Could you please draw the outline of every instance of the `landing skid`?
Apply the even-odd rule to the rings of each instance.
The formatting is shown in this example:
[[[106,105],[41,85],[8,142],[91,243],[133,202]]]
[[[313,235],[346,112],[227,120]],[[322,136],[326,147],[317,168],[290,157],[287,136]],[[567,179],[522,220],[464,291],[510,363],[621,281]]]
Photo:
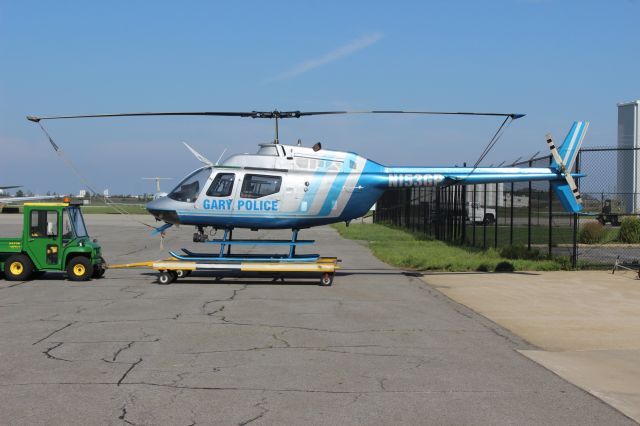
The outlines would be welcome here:
[[[223,238],[219,239],[200,241],[209,244],[219,245],[220,248],[217,254],[211,253],[194,253],[182,247],[183,254],[178,254],[174,252],[170,252],[171,256],[179,260],[226,261],[247,261],[270,262],[313,262],[318,260],[320,256],[316,254],[296,255],[296,246],[305,246],[314,244],[316,240],[298,240],[298,229],[292,229],[292,236],[290,240],[241,239],[237,240],[232,240],[232,229],[225,229]],[[248,245],[261,247],[272,246],[281,246],[289,248],[288,254],[243,254],[235,255],[231,254],[231,248],[233,245],[242,246]]]
[[[175,259],[187,261],[221,261],[230,262],[234,261],[241,262],[251,261],[264,262],[316,262],[321,256],[317,254],[297,255],[291,257],[287,255],[267,254],[232,254],[221,256],[209,253],[194,253],[182,247],[182,251],[186,254],[180,254],[170,251],[169,254]]]

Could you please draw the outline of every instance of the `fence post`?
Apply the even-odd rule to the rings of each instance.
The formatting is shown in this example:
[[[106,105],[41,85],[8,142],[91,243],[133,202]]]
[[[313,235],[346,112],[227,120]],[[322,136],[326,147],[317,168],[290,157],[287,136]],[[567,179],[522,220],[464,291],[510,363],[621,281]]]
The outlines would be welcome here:
[[[411,210],[410,201],[410,194],[411,188],[407,188],[403,190],[404,201],[403,204],[404,209],[403,212],[403,224],[402,226],[406,229],[410,229],[410,208]]]
[[[483,185],[483,216],[482,220],[483,226],[483,250],[486,250],[487,246],[487,238],[486,232],[487,224],[485,219],[486,217],[487,192],[487,185],[485,182]]]
[[[532,208],[532,181],[528,181],[528,223],[527,228],[528,240],[527,247],[528,245],[528,250],[531,250],[531,230]],[[529,161],[529,167],[532,167],[534,161],[530,160]]]
[[[510,244],[512,247],[513,243],[513,228],[514,208],[514,182],[511,182],[511,192],[510,213]]]
[[[461,244],[466,244],[466,207],[467,203],[466,198],[466,185],[461,185],[461,199],[462,197],[461,206],[461,227],[462,225],[461,234]]]
[[[456,235],[457,229],[456,225],[457,223],[455,213],[457,202],[457,185],[450,186],[450,198],[449,213],[451,226],[451,230],[448,241],[452,241],[456,240]]]
[[[498,217],[499,217],[498,213],[499,199],[498,201],[499,189],[499,183],[496,183],[495,192],[495,207],[494,228],[494,246],[497,250],[498,244]]]
[[[574,222],[573,231],[573,243],[572,264],[572,268],[577,268],[578,258],[578,231],[579,227],[578,225],[579,215],[574,213],[573,218]],[[576,173],[580,173],[581,150],[579,150],[576,158],[575,169]],[[580,187],[580,179],[575,179],[577,180],[576,184],[579,191]]]
[[[435,238],[439,240],[441,240],[441,235],[440,231],[441,227],[441,212],[440,199],[441,191],[439,188],[435,190],[436,197],[435,204],[436,204],[435,208],[435,212],[434,216],[435,222],[434,226],[435,230]]]
[[[445,215],[444,240],[446,241],[450,241],[451,235],[451,217],[450,213],[451,205],[451,187],[444,189],[445,199],[445,207],[444,211]]]
[[[475,218],[476,210],[475,212],[476,204],[476,184],[473,185],[472,204],[472,209],[471,207],[472,215],[472,241],[474,248],[476,245],[476,216]]]
[[[552,254],[553,236],[553,209],[552,211],[553,193],[552,184],[549,180],[549,185],[548,204],[549,202],[548,211],[548,253],[551,257]],[[550,154],[549,159],[549,165],[551,166],[553,158]]]

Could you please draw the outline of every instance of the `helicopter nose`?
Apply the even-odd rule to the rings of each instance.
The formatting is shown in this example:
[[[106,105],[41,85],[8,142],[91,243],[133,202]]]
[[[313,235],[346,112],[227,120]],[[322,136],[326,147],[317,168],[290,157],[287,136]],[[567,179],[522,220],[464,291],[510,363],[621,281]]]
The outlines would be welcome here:
[[[151,214],[158,220],[173,224],[180,224],[179,219],[175,209],[173,205],[173,200],[168,199],[164,197],[152,201],[146,204],[146,208],[149,212]]]

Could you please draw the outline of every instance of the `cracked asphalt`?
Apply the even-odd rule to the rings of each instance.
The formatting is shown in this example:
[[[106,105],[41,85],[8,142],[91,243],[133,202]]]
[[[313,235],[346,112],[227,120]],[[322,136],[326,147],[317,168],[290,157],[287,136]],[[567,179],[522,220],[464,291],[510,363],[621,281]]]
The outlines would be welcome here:
[[[514,351],[533,347],[493,323],[451,300],[420,279],[379,262],[360,243],[341,239],[333,229],[324,227],[302,231],[301,237],[317,239],[316,251],[343,259],[343,269],[330,288],[317,286],[317,280],[286,279],[284,283],[252,278],[215,280],[196,275],[168,286],[155,284],[155,276],[146,270],[108,270],[105,279],[73,284],[52,273],[40,280],[22,283],[0,281],[0,425],[315,425],[436,424],[601,425],[636,424],[612,408]],[[116,215],[86,215],[90,233],[102,242],[106,259],[112,263],[157,259],[170,248],[191,247],[191,227],[171,231],[161,252],[156,238],[150,237],[146,228],[127,218]],[[21,216],[0,215],[1,235],[18,234]],[[288,238],[288,232],[246,232],[235,237]]]

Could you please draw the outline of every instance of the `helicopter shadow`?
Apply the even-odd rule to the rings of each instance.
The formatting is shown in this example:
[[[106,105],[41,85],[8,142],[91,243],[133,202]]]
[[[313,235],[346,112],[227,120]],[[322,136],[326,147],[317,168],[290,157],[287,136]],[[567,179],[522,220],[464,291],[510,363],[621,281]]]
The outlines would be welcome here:
[[[178,278],[177,283],[204,285],[221,284],[262,285],[317,285],[320,278],[320,273],[311,274],[281,273],[247,273],[219,272],[215,273],[200,271],[194,271],[188,277]],[[357,275],[362,276],[379,276],[383,275],[392,276],[419,277],[424,274],[412,271],[404,271],[392,268],[375,268],[373,269],[344,269],[335,272],[334,277],[337,278]],[[145,272],[141,274],[150,277],[157,277],[157,273],[149,272]]]
[[[317,286],[321,276],[300,275],[296,276],[287,274],[283,275],[272,274],[266,275],[216,274],[211,274],[200,272],[194,272],[187,277],[181,278],[171,284],[210,285],[247,285],[251,286],[266,285],[286,285],[290,286],[297,285],[306,285]],[[141,275],[157,278],[157,274],[151,272],[146,272]],[[161,285],[156,280],[152,284]]]

